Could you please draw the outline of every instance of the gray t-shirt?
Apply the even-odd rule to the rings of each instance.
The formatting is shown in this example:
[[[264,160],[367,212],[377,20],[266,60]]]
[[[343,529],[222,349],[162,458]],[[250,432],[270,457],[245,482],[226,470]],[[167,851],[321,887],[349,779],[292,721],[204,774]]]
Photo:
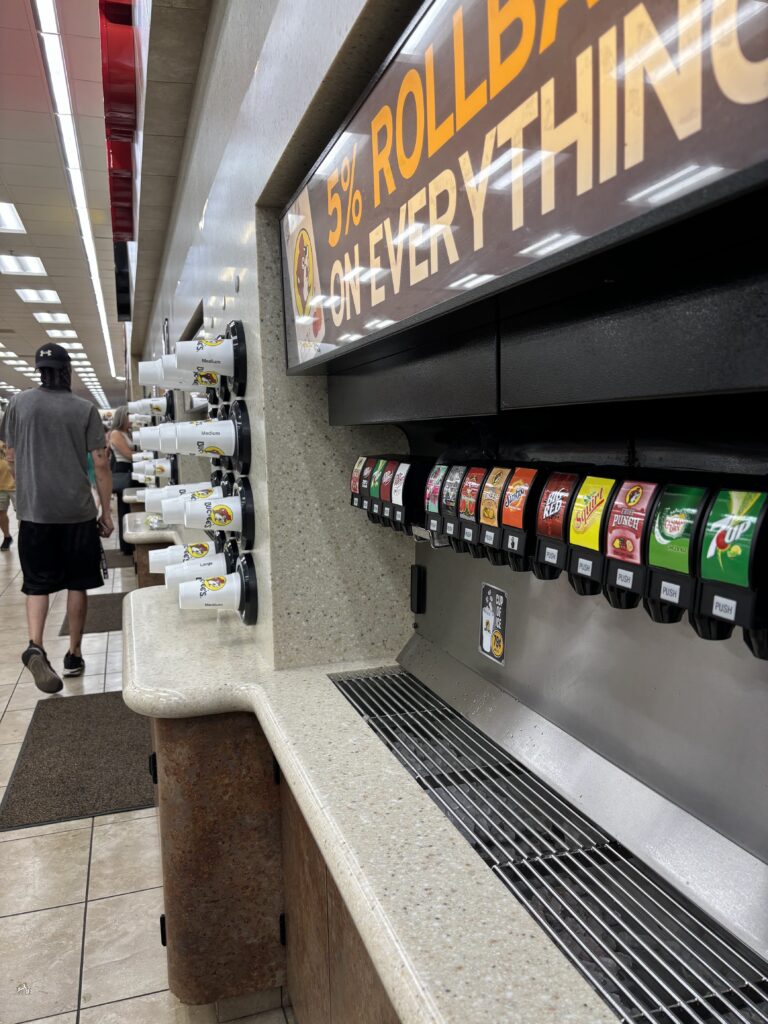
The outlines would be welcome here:
[[[12,399],[0,426],[0,437],[14,452],[15,462],[17,515],[19,520],[48,524],[85,522],[97,518],[87,470],[87,453],[105,447],[105,432],[96,406],[66,390],[40,388],[21,392]]]

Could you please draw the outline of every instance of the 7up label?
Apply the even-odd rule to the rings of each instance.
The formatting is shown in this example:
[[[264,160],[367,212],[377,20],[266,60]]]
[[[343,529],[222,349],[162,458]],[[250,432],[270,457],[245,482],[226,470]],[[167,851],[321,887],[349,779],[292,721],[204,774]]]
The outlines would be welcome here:
[[[746,587],[750,585],[750,565],[757,532],[757,523],[766,501],[766,495],[761,492],[748,492],[723,490],[718,493],[708,516],[701,551],[701,576],[705,579]]]

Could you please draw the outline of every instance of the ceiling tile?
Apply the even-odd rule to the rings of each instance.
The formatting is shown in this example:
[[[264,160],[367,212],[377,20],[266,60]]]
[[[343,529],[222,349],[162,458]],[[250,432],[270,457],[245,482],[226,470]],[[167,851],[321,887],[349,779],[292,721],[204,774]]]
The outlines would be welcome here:
[[[49,143],[45,142],[34,142],[13,140],[13,145],[4,144],[0,147],[2,165],[31,165],[63,168],[63,161],[61,152],[58,142]]]
[[[98,5],[91,0],[65,0],[58,3],[58,13],[60,32],[67,34],[92,37],[98,40],[100,36]]]
[[[104,113],[104,103],[102,83],[82,80],[76,80],[72,83],[73,101],[75,111],[78,115],[98,117],[102,119],[101,139],[105,135],[103,123]]]
[[[10,192],[17,207],[21,204],[29,204],[39,206],[56,206],[71,207],[71,197],[67,188],[56,188],[30,187],[23,185],[9,185]]]
[[[41,188],[68,188],[67,174],[62,167],[51,167],[24,165],[0,165],[0,178],[8,185],[20,185]]]
[[[29,204],[16,205],[19,213],[28,229],[30,223],[42,221],[46,223],[46,230],[53,224],[75,224],[75,211],[71,205],[67,208],[55,206],[41,206]]]
[[[104,137],[99,145],[81,144],[80,149],[81,162],[84,168],[97,171],[102,170],[106,178],[107,173],[106,150],[106,143]]]
[[[0,139],[11,141],[55,142],[58,137],[52,113],[35,112],[16,110],[0,110]],[[4,144],[3,149],[8,148]]]
[[[28,75],[15,75],[3,73],[0,77],[0,109],[45,112],[51,112],[50,96],[46,80]]]
[[[42,74],[42,61],[36,37],[29,29],[21,30],[4,29],[0,34],[0,66],[6,75],[35,75]],[[0,7],[5,7],[4,2]]]
[[[76,117],[79,142],[83,145],[106,148],[105,133],[105,125],[103,117],[87,116],[80,116]]]
[[[0,28],[4,29],[9,29],[28,30],[28,22],[27,9],[24,0],[4,0],[0,5]]]
[[[98,37],[92,38],[81,36],[64,36],[62,41],[69,75],[73,78],[84,80],[101,82],[102,78],[100,41]]]

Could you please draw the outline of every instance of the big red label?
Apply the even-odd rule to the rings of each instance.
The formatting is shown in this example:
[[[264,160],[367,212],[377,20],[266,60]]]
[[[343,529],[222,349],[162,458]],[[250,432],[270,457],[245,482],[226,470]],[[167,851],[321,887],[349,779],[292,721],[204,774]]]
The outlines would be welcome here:
[[[485,468],[477,467],[472,467],[467,473],[461,488],[459,507],[459,514],[460,518],[475,521],[477,516],[478,502],[480,492],[486,472]]]
[[[381,479],[380,492],[380,497],[383,502],[391,502],[391,495],[394,478],[398,465],[398,461],[389,461],[386,465]]]
[[[565,518],[570,498],[578,479],[575,474],[556,472],[550,475],[541,496],[538,512],[537,523],[537,531],[540,535],[560,540],[564,539]]]
[[[613,558],[629,563],[639,565],[642,557],[642,539],[649,508],[658,488],[657,484],[630,480],[621,485],[611,506],[607,528],[606,554]],[[622,583],[621,585],[630,586],[631,584]]]
[[[483,487],[480,503],[480,522],[486,525],[495,527],[499,525],[499,513],[504,487],[511,473],[511,469],[504,467],[493,467]]]
[[[516,468],[508,484],[504,496],[502,511],[502,525],[517,529],[523,529],[523,520],[525,507],[530,490],[537,473],[536,469],[524,468]]]

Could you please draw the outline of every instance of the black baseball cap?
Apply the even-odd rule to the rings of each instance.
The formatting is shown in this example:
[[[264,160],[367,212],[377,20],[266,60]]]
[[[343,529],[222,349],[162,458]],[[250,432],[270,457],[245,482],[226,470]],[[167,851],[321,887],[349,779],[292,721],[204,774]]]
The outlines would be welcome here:
[[[62,346],[51,343],[40,347],[35,354],[35,368],[49,367],[60,368],[69,365],[71,361],[69,354]]]

